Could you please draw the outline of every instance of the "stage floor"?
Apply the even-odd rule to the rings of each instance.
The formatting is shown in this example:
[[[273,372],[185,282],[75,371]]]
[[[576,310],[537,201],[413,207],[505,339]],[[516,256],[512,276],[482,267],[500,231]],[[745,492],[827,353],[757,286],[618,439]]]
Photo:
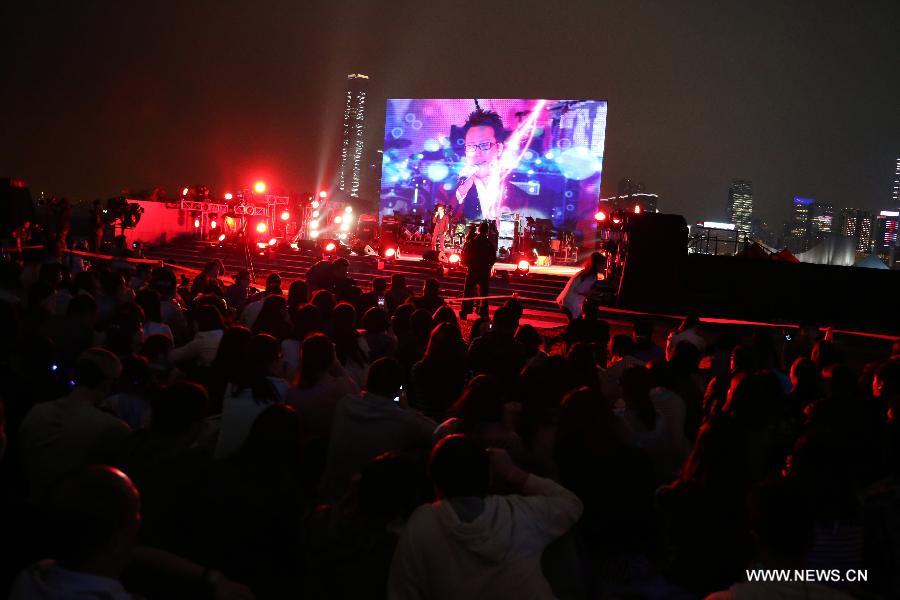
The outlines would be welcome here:
[[[553,275],[566,277],[570,277],[581,270],[581,266],[557,265],[543,266],[531,265],[529,272],[533,274]],[[423,258],[421,254],[413,253],[401,252],[399,261],[419,262]],[[494,266],[496,270],[505,270],[512,271],[516,269],[516,264],[496,262]]]

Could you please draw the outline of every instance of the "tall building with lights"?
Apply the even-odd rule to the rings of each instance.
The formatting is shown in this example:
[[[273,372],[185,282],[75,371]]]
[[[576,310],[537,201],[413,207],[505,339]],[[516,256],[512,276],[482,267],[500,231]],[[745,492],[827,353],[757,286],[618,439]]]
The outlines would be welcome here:
[[[810,235],[811,241],[818,241],[832,234],[834,227],[834,208],[832,205],[820,202],[814,202],[809,208],[809,215]]]
[[[839,232],[841,236],[854,238],[856,251],[866,253],[871,252],[872,245],[873,219],[870,212],[851,208],[846,208],[841,210],[840,215],[840,227]]]
[[[348,74],[347,79],[347,88],[345,97],[338,183],[338,189],[352,197],[359,197],[363,168],[363,154],[365,142],[365,112],[369,76],[362,74]]]
[[[809,198],[794,197],[793,204],[792,219],[789,232],[790,238],[790,249],[795,252],[804,252],[809,249],[810,207],[815,201]]]
[[[893,184],[892,197],[892,209],[896,210],[900,210],[900,154],[898,154],[896,162],[895,176]]]
[[[739,237],[745,237],[751,235],[752,217],[752,182],[748,180],[735,179],[729,189],[728,198],[728,203],[726,208],[727,220],[735,225],[735,229]]]
[[[881,211],[875,222],[875,229],[874,252],[883,258],[890,258],[894,255],[898,240],[898,231],[900,231],[900,211]]]

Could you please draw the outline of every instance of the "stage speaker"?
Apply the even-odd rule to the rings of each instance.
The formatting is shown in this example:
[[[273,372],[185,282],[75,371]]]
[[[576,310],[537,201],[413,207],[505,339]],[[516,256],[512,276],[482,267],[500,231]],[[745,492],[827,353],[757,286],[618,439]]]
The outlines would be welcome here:
[[[686,292],[684,285],[686,274],[687,246],[687,226],[683,216],[658,213],[647,213],[628,221],[626,227],[628,238],[625,262],[618,292],[618,305],[623,308],[653,312],[681,311],[686,303]]]
[[[425,249],[422,254],[422,258],[424,261],[437,262],[439,261],[439,251],[434,249]]]
[[[318,254],[321,252],[318,241],[309,239],[303,239],[297,241],[298,248],[301,253],[306,254]]]

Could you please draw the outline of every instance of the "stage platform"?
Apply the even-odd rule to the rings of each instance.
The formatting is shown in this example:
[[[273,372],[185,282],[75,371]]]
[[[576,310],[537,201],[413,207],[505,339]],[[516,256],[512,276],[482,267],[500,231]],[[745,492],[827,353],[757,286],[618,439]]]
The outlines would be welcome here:
[[[582,269],[580,265],[573,266],[567,265],[551,265],[547,266],[535,265],[531,265],[529,271],[534,274],[555,275],[568,278]],[[422,254],[401,252],[399,260],[404,261],[421,262],[423,259]],[[516,271],[516,264],[497,262],[494,270]]]

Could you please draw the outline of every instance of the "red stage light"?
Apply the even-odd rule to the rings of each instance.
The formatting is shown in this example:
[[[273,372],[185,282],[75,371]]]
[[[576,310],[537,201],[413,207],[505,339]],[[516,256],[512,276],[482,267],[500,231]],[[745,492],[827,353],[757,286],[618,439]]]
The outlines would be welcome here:
[[[226,234],[222,233],[218,238],[219,243],[220,242],[223,242],[226,238]]]
[[[323,190],[318,193],[319,197],[324,199],[325,198],[327,197],[327,192],[324,190]]]
[[[342,217],[339,215],[334,217],[334,221],[332,221],[336,224],[338,224],[342,223]]]
[[[641,209],[640,205],[635,205],[634,209],[634,213],[636,214],[640,214],[641,213]]]
[[[275,238],[271,238],[268,243],[269,246],[275,246],[277,243],[277,239]]]
[[[254,184],[254,190],[257,194],[261,194],[265,193],[267,188],[266,184],[262,181],[259,181]]]
[[[258,233],[265,233],[267,230],[267,226],[265,222],[260,222],[256,225],[256,229]]]
[[[189,188],[188,187],[184,187],[186,188],[183,188],[182,193],[183,196],[187,196],[189,192]]]
[[[233,199],[233,194],[229,192],[224,194],[224,199],[227,201],[229,201]]]
[[[194,228],[199,228],[201,224],[199,218],[195,218],[194,221]]]
[[[334,242],[328,242],[326,246],[325,247],[325,251],[331,253],[329,252],[334,252],[336,248],[336,246]]]
[[[606,213],[602,211],[598,211],[594,216],[595,220],[599,222],[605,221],[607,217]]]
[[[520,260],[517,264],[517,270],[523,273],[527,273],[530,269],[530,265],[528,261],[526,260]]]
[[[392,258],[396,256],[396,249],[394,248],[387,248],[384,253],[385,258]]]
[[[449,263],[454,264],[458,264],[460,261],[460,255],[455,253],[450,255],[448,259]]]
[[[623,219],[616,217],[612,219],[612,222],[615,224],[619,224],[623,221],[621,220]]]
[[[217,221],[214,219],[213,218],[210,222],[210,228],[212,229],[216,229],[217,227]]]
[[[290,219],[290,213],[287,211],[283,211],[280,216],[281,220],[286,221]]]

